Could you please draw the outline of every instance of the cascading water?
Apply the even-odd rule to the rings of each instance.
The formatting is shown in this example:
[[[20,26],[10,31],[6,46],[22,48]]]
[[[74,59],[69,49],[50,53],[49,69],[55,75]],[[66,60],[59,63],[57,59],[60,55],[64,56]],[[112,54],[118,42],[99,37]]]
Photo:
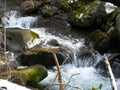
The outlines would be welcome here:
[[[59,46],[56,46],[48,44],[49,41],[52,40],[57,40],[60,46],[65,48],[67,52],[66,55],[70,60],[71,58],[71,62],[62,66],[61,67],[61,68],[63,83],[66,84],[68,85],[64,88],[67,90],[89,90],[92,86],[96,86],[97,88],[101,83],[102,85],[102,90],[112,90],[111,87],[109,78],[106,78],[100,75],[99,74],[94,67],[102,58],[103,60],[103,56],[97,52],[91,54],[90,57],[84,58],[85,57],[80,58],[80,53],[81,47],[84,47],[84,39],[82,38],[74,38],[70,36],[58,35],[53,34],[48,32],[47,31],[45,28],[32,28],[31,25],[36,21],[37,17],[21,17],[17,11],[16,11],[7,12],[7,13],[5,17],[2,17],[6,19],[6,20],[7,21],[2,23],[6,26],[5,27],[9,28],[13,27],[12,28],[16,27],[23,28],[31,29],[32,31],[37,32],[40,36],[42,43],[41,47],[50,47],[55,48]],[[49,73],[48,77],[39,83],[39,84],[43,86],[47,86],[53,82],[56,76],[57,72],[56,68],[54,67],[53,66],[54,70],[48,70],[48,74]],[[56,85],[55,85],[51,87],[50,90],[59,90],[59,87]],[[120,79],[116,79],[117,84],[118,88],[118,90],[120,89]],[[55,83],[58,83],[57,79],[56,78]]]

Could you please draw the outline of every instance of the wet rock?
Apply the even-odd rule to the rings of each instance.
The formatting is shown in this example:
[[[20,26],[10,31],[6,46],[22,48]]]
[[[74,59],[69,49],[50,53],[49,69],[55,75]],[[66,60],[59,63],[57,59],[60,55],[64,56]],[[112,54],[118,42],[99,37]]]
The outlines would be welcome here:
[[[62,31],[60,30],[67,31],[65,30],[70,30],[71,26],[70,28],[70,25],[66,20],[62,19],[49,18],[49,19],[38,18],[36,22],[35,22],[33,26],[30,27],[38,27],[36,28],[40,27],[44,27],[48,29],[52,30],[52,32],[55,30]]]
[[[117,6],[114,5],[110,3],[98,1],[93,1],[95,2],[91,2],[87,4],[83,3],[79,9],[74,11],[75,12],[71,13],[70,18],[70,20],[69,20],[71,24],[76,26],[83,27],[89,27],[94,25],[94,27],[97,25],[99,25],[103,23],[104,22],[103,20],[107,21],[106,20],[108,15],[115,11],[117,7]]]
[[[17,28],[13,28],[11,29],[7,29],[6,32],[6,42],[7,50],[12,51],[20,51],[25,50],[29,48],[31,48],[37,44],[39,44],[40,42],[40,38],[38,34],[30,30],[24,30]],[[3,28],[0,28],[0,32],[4,33],[3,32]],[[4,42],[2,39],[2,44]],[[36,42],[37,39],[37,43]]]
[[[52,7],[47,7],[47,6],[43,8],[42,7],[41,12],[43,17],[50,17],[57,13],[57,8],[55,7],[50,6]]]
[[[112,54],[112,55],[108,57],[112,70],[113,73],[116,78],[120,78],[120,54],[118,53],[114,54]],[[107,76],[108,77],[109,76],[108,71],[108,70],[104,61],[105,60],[101,60],[96,66],[96,68],[99,72],[100,74],[106,77]]]
[[[70,12],[72,9],[68,2],[59,0],[51,0],[50,5],[53,6],[57,7],[59,10],[62,10],[66,12]]]
[[[58,48],[53,49],[55,48],[51,49],[53,48],[38,48],[38,49],[26,51],[21,54],[18,58],[22,66],[23,65],[27,66],[25,65],[29,66],[37,64],[40,64],[46,67],[50,67],[55,66],[54,57],[53,59],[53,54],[51,53],[56,53],[60,66],[64,60],[64,58],[65,58],[62,54],[58,53],[62,51],[62,49]]]
[[[11,78],[10,79],[11,81],[17,83],[26,85],[25,84],[32,86],[36,86],[38,82],[39,82],[45,78],[46,76],[47,78],[48,72],[47,74],[47,70],[44,66],[38,65],[33,65],[35,66],[31,66],[23,69],[13,70],[11,72]],[[8,78],[7,75],[8,77],[8,72],[2,72],[4,73],[0,73],[0,77],[3,78]]]
[[[44,2],[42,0],[40,1],[36,1],[32,0],[34,1],[29,0],[27,1],[25,1],[21,4],[20,9],[21,13],[24,15],[28,15],[32,14],[36,12],[39,12],[40,7],[44,5]]]
[[[49,41],[46,43],[53,46],[60,46],[60,45],[56,39],[53,39]]]
[[[99,30],[97,30],[93,32],[89,35],[89,38],[92,42],[93,40],[94,47],[95,49],[101,52],[103,52],[107,51],[110,44],[110,39],[109,35],[108,35],[103,32]]]

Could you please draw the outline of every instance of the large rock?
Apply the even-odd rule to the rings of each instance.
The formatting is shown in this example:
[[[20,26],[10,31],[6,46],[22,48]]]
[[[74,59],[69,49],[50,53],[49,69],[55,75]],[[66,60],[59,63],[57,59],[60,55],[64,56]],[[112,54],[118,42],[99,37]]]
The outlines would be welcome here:
[[[22,3],[20,7],[20,10],[23,15],[27,15],[37,13],[39,12],[40,7],[44,5],[44,1],[43,3],[44,0],[36,1],[32,0],[28,0],[23,2]]]
[[[47,67],[51,67],[56,65],[54,61],[53,54],[51,53],[56,53],[59,63],[59,64],[63,64],[62,63],[64,60],[65,59],[63,55],[58,52],[64,51],[63,50],[59,48],[54,48],[56,49],[52,48],[54,49],[50,48],[39,48],[37,49],[31,50],[23,52],[18,58],[22,66],[23,65],[27,66],[25,65],[29,66],[37,64],[40,64]]]
[[[45,78],[46,76],[47,78],[48,72],[47,74],[47,69],[43,66],[39,65],[36,65],[22,69],[14,70],[11,71],[11,76],[10,80],[16,83],[22,84],[26,84],[32,86],[36,86],[38,82],[39,82]],[[8,74],[9,76],[8,72],[2,72],[1,74],[0,72],[0,77],[3,78],[8,78]]]
[[[51,0],[50,3],[51,6],[55,6],[56,7],[60,10],[62,10],[66,12],[70,12],[72,9],[68,2],[60,0]]]
[[[64,19],[59,19],[55,18],[57,19],[53,18],[45,19],[38,17],[37,21],[34,23],[32,27],[38,27],[36,28],[40,27],[44,27],[51,30],[52,33],[54,30],[60,31],[63,31],[70,30],[70,28],[71,28],[69,23]]]
[[[93,41],[94,45],[94,48],[99,51],[102,52],[107,51],[110,44],[110,39],[109,35],[108,35],[103,32],[99,30],[97,30],[95,31],[90,34],[89,35],[89,39]]]
[[[94,25],[94,28],[98,23],[98,25],[103,24],[104,21],[106,20],[107,16],[116,10],[117,6],[114,5],[110,3],[106,2],[102,2],[97,0],[98,1],[91,2],[87,4],[83,3],[84,4],[79,4],[82,6],[77,10],[76,10],[71,14],[70,19],[71,24],[76,25],[74,26],[85,27],[89,27]]]
[[[6,32],[6,42],[7,50],[14,51],[20,51],[25,50],[29,48],[31,48],[36,45],[40,43],[40,38],[38,34],[30,30],[24,30],[17,28],[10,28],[12,29],[7,29]],[[3,28],[1,28],[0,32],[4,33],[3,32]],[[3,40],[2,42],[4,42]]]

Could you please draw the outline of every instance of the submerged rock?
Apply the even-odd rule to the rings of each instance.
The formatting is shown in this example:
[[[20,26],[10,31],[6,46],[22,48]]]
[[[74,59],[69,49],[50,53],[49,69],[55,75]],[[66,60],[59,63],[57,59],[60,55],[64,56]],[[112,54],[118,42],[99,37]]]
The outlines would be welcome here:
[[[52,48],[54,49],[50,48],[37,48],[39,49],[30,50],[23,52],[18,58],[22,66],[23,65],[27,66],[25,65],[29,66],[37,64],[40,64],[46,67],[50,67],[55,66],[54,57],[53,59],[53,54],[51,53],[56,53],[60,66],[64,60],[64,56],[61,54],[58,53],[62,51],[62,49],[58,48]]]
[[[12,29],[7,29],[6,32],[6,42],[7,50],[12,51],[18,51],[27,50],[25,49],[31,48],[37,44],[41,43],[40,42],[40,38],[38,34],[30,30],[24,30],[17,28],[10,28]],[[0,32],[4,33],[3,32],[3,28],[0,28]],[[2,39],[2,44],[4,42]]]
[[[46,76],[47,78],[48,72],[47,74],[47,70],[44,66],[38,65],[33,65],[35,66],[31,66],[23,69],[13,70],[11,72],[11,79],[10,77],[11,81],[12,81],[16,83],[22,84],[26,84],[32,86],[36,86],[38,82],[39,82],[45,78]],[[8,73],[6,72],[2,72],[4,73],[0,73],[0,77],[3,78],[8,78]]]

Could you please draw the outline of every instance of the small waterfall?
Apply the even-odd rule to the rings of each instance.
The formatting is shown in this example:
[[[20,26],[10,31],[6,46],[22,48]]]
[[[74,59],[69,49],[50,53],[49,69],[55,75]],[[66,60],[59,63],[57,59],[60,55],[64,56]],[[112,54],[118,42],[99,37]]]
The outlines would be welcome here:
[[[25,17],[21,17],[20,13],[17,11],[9,11],[11,12],[7,12],[5,16],[3,17],[2,18],[3,25],[7,28],[12,28],[17,27],[22,28],[29,29],[34,22],[36,21],[37,17],[33,17],[29,16]]]
[[[94,52],[86,57],[82,57],[81,55],[82,53],[81,48],[84,47],[85,47],[84,40],[83,38],[74,38],[70,36],[66,36],[59,34],[61,35],[56,35],[48,32],[46,28],[31,28],[31,26],[37,19],[37,17],[31,17],[29,16],[25,17],[21,17],[19,13],[16,11],[9,11],[11,12],[7,12],[5,17],[1,18],[4,19],[6,19],[6,21],[5,23],[3,19],[3,25],[4,23],[5,27],[10,28],[12,27],[13,28],[17,27],[22,28],[28,28],[35,32],[39,34],[41,39],[41,47],[53,47],[51,48],[61,47],[65,49],[67,51],[64,53],[63,54],[70,59],[70,63],[66,64],[62,66],[61,67],[62,76],[63,82],[64,84],[68,84],[65,89],[68,90],[78,90],[78,89],[74,87],[78,87],[82,90],[89,90],[92,86],[96,86],[97,88],[101,83],[102,85],[102,90],[112,90],[111,87],[109,78],[106,78],[98,74],[100,73],[94,68],[94,65],[100,61],[103,57],[100,53],[96,52]],[[56,66],[55,68],[54,66],[52,70],[48,70],[48,77],[39,83],[40,85],[47,86],[53,82],[57,74]],[[49,44],[48,42],[52,41],[50,40],[54,40],[57,41],[58,45]],[[59,90],[57,85],[56,85],[52,87],[51,86],[50,90]],[[120,89],[120,80],[118,79],[117,78],[118,90]],[[56,78],[55,83],[58,83],[57,79]]]

